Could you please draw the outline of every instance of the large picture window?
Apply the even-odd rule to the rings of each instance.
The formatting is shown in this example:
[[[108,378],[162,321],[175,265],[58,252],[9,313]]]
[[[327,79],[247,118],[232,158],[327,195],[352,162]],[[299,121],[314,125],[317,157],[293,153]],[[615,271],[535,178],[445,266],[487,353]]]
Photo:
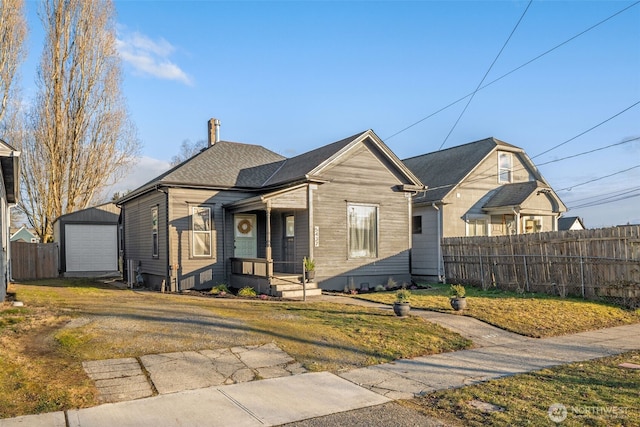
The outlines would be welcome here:
[[[499,152],[498,155],[498,179],[499,183],[512,183],[512,172],[513,166],[512,155],[511,153]]]
[[[151,210],[152,222],[152,256],[156,259],[159,255],[159,251],[158,228],[158,207],[154,206]]]
[[[378,249],[377,244],[378,237],[377,234],[378,224],[378,210],[377,206],[371,205],[364,205],[348,204],[348,236],[349,258],[376,258]]]
[[[211,228],[211,210],[209,207],[197,206],[191,208],[192,226],[192,255],[195,257],[211,257],[212,253]]]

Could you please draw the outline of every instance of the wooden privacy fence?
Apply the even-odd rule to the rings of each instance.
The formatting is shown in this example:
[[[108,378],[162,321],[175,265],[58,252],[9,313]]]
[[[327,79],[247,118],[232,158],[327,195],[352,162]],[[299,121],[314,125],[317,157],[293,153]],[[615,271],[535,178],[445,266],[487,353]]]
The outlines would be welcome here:
[[[11,255],[11,274],[13,280],[27,280],[51,278],[55,278],[59,276],[59,248],[58,243],[28,243],[15,241],[17,242],[11,242],[10,251]]]
[[[603,229],[553,232],[491,237],[460,237],[443,239],[442,248],[446,279],[451,282],[478,285],[485,289],[490,286],[522,292],[542,292],[564,296],[568,295],[581,296],[588,299],[607,298],[631,307],[640,304],[640,226],[622,226]]]

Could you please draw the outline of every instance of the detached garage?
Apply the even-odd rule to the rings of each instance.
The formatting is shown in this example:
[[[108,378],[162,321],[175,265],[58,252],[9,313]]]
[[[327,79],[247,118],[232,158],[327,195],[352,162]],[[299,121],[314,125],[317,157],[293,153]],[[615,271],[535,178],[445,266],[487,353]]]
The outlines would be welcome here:
[[[119,276],[118,225],[120,210],[115,204],[110,203],[60,216],[54,223],[54,240],[59,243],[60,251],[60,272],[67,277],[96,277]]]

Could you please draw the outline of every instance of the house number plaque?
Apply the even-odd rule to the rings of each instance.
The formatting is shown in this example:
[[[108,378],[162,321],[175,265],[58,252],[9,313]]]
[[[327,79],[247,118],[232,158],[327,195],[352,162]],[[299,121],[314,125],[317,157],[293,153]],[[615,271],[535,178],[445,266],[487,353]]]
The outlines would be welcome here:
[[[314,226],[314,247],[319,247],[319,226]]]

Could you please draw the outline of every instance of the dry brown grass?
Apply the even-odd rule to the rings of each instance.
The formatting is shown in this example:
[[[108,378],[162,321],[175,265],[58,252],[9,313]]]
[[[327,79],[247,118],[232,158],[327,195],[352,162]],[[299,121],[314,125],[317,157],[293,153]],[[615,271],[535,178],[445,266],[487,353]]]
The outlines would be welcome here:
[[[380,310],[326,303],[274,302],[255,300],[223,299],[123,290],[85,280],[55,280],[29,284],[11,285],[10,290],[26,307],[17,309],[5,304],[0,314],[0,418],[96,405],[96,391],[82,369],[82,361],[126,357],[177,351],[209,349],[274,342],[308,369],[314,371],[337,371],[389,361],[399,358],[457,350],[470,346],[471,342],[438,326],[416,317],[401,319]]]

